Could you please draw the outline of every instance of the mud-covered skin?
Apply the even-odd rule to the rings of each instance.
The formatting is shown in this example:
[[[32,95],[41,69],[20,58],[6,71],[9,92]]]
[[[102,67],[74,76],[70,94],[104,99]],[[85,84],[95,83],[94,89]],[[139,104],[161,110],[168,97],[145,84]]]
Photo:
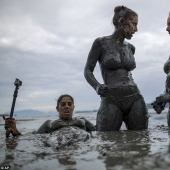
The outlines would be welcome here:
[[[95,131],[95,126],[89,121],[85,118],[83,117],[75,117],[77,118],[72,118],[67,120],[61,119],[56,120],[54,121],[48,120],[43,123],[45,124],[42,124],[40,128],[36,131],[36,134],[51,133],[57,130],[65,127],[74,126],[87,131]]]
[[[166,104],[166,103],[170,103],[170,58],[169,58],[164,65],[164,72],[167,74],[165,86],[165,90],[163,94],[159,95],[152,104],[155,111],[159,114],[163,111]],[[169,108],[167,116],[167,121],[169,128],[170,126],[170,108]]]
[[[131,71],[136,67],[135,58],[134,60],[135,47],[131,44],[125,41],[117,43],[117,32],[112,35],[96,39],[93,44],[89,54],[85,68],[84,74],[86,79],[90,85],[94,88],[101,97],[101,105],[98,112],[97,119],[96,127],[98,131],[102,131],[119,130],[123,121],[125,121],[127,129],[132,130],[142,130],[148,128],[148,114],[146,106],[144,101],[137,86],[132,77]],[[95,78],[93,74],[94,69],[97,62],[99,63],[104,84],[105,85],[101,85]],[[100,85],[103,88],[100,92]]]
[[[78,144],[78,142],[84,142],[91,138],[91,133],[89,133],[83,129],[77,126],[63,126],[63,127],[58,129],[53,132],[48,136],[46,138],[45,142],[47,146],[51,146],[54,150],[62,148],[66,146],[75,145],[73,144]]]
[[[143,98],[140,94],[137,93],[135,94],[123,97],[113,97],[110,93],[107,97],[103,98],[102,97],[101,105],[98,112],[97,119],[96,127],[98,131],[104,131],[119,130],[122,124],[122,121],[124,121],[127,129],[130,130],[140,130],[147,129],[148,125],[148,118],[147,114],[142,114],[146,112],[146,109],[145,104]]]
[[[168,101],[170,105],[170,56],[169,58],[164,65],[164,72],[167,74],[165,86],[165,90],[163,94],[159,95],[152,104],[155,111],[159,114],[163,111],[165,106]],[[167,25],[166,32],[167,30],[170,35],[170,33],[170,13],[167,19]],[[169,108],[167,116],[167,121],[169,128],[170,126],[170,106],[169,104]]]

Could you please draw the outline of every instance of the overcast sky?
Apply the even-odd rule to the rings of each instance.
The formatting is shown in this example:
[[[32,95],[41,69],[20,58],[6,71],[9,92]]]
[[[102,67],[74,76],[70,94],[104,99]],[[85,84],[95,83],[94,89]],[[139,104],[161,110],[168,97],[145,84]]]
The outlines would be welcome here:
[[[55,111],[56,99],[62,94],[69,93],[75,98],[75,110],[85,110],[98,109],[100,104],[100,98],[89,84],[85,80],[83,72],[89,51],[93,42],[96,38],[112,34],[115,29],[111,23],[114,12],[114,7],[118,5],[123,5],[132,9],[138,13],[139,17],[138,31],[129,42],[136,47],[135,56],[137,67],[132,73],[133,77],[139,88],[147,103],[152,102],[156,96],[163,93],[165,84],[166,75],[163,71],[163,66],[169,57],[170,51],[170,37],[166,31],[166,25],[168,14],[170,11],[170,0],[28,0],[7,0],[9,1],[1,0],[0,3],[0,93],[0,113],[10,112],[15,87],[13,83],[17,77],[24,83],[19,90],[15,110],[30,109],[44,111]],[[94,73],[97,80],[103,84],[100,71],[98,64]]]

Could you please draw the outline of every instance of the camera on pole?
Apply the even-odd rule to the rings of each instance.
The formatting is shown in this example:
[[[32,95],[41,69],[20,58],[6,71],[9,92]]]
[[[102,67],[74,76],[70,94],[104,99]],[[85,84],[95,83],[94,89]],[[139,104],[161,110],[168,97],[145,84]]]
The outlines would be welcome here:
[[[12,119],[13,115],[14,109],[17,96],[18,92],[20,86],[22,86],[22,81],[20,81],[20,80],[16,78],[15,82],[14,83],[15,87],[16,85],[15,90],[13,96],[13,100],[11,109],[10,116]]]

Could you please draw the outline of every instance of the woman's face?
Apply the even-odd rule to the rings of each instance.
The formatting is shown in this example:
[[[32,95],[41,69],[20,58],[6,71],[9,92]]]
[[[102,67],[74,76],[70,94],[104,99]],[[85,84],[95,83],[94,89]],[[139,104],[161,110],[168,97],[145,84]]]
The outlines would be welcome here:
[[[167,30],[170,35],[170,33],[170,14],[167,20],[167,25],[166,32]]]
[[[137,27],[138,21],[138,16],[132,16],[130,17],[125,21],[124,26],[124,35],[126,39],[131,39],[132,38],[134,33],[138,31]]]
[[[59,113],[59,117],[62,119],[68,119],[72,118],[72,116],[74,108],[74,104],[70,97],[63,97],[59,104],[56,108]]]

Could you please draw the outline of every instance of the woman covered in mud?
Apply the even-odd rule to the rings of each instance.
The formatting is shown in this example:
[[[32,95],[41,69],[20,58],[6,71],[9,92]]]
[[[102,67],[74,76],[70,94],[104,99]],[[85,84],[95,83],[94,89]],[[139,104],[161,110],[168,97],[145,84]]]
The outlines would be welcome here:
[[[137,86],[132,77],[131,71],[135,69],[136,65],[134,57],[135,51],[135,47],[131,44],[125,41],[125,39],[130,40],[135,32],[137,32],[138,17],[137,13],[130,9],[126,7],[122,6],[117,6],[114,10],[114,16],[112,21],[115,28],[115,32],[111,35],[98,38],[95,40],[89,53],[87,61],[84,72],[85,77],[89,84],[95,89],[97,93],[101,98],[101,103],[100,107],[98,111],[96,123],[96,130],[100,131],[104,131],[119,130],[122,124],[122,121],[124,121],[128,130],[143,130],[148,128],[148,114],[146,106],[143,98]],[[99,83],[94,76],[93,72],[97,62],[99,63],[104,84]]]
[[[153,107],[158,114],[160,114],[164,109],[167,102],[169,102],[170,104],[170,56],[169,58],[165,64],[164,65],[164,71],[167,75],[165,87],[165,89],[164,93],[160,95],[157,98],[156,96],[156,100],[152,103]],[[170,35],[170,12],[167,20],[167,26],[166,30]],[[167,117],[167,121],[169,128],[170,126],[170,108],[168,111]]]
[[[44,122],[36,132],[36,134],[50,133],[51,134],[56,131],[66,127],[67,129],[68,134],[69,132],[70,127],[75,127],[76,130],[81,129],[87,131],[95,131],[95,126],[89,121],[86,118],[82,117],[77,117],[73,118],[74,105],[74,101],[73,97],[67,94],[63,95],[62,95],[58,98],[57,103],[56,109],[59,113],[59,119],[52,121],[53,120],[48,120]],[[7,118],[3,117],[5,121],[5,129],[7,130],[7,134],[11,133],[14,136],[21,135],[21,133],[17,130],[15,120],[14,118]]]

